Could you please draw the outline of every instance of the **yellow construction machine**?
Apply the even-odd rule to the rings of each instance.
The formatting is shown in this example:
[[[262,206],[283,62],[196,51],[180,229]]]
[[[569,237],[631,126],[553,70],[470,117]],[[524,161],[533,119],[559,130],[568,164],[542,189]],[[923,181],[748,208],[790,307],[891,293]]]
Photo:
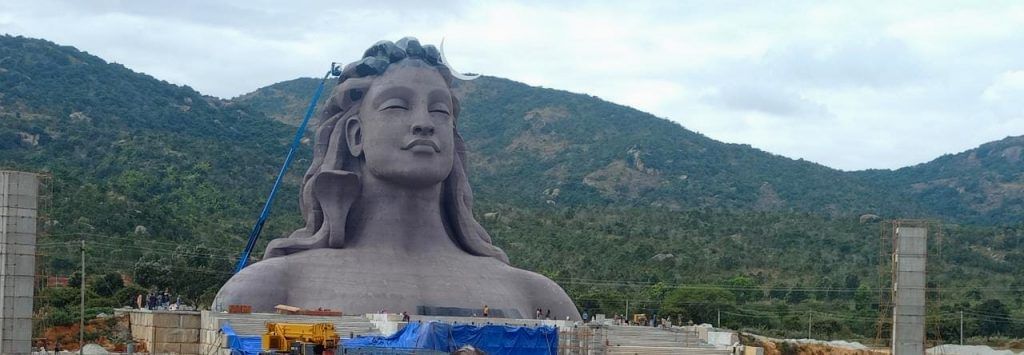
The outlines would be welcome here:
[[[262,336],[262,346],[264,350],[297,355],[317,355],[332,354],[337,347],[340,340],[332,323],[266,323],[267,330]]]
[[[637,314],[633,314],[633,324],[636,325],[647,325],[648,321],[647,315],[638,313]]]

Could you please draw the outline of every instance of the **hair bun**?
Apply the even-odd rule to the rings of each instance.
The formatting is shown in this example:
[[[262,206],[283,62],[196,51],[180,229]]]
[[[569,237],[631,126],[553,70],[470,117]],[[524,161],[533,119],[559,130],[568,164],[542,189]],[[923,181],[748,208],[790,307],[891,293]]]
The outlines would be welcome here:
[[[414,37],[408,36],[401,39],[396,43],[397,47],[403,49],[409,57],[418,58],[425,58],[425,52],[419,41]]]
[[[382,40],[375,43],[364,52],[362,59],[344,66],[339,76],[338,84],[350,78],[356,78],[383,74],[389,65],[410,58],[419,59],[431,65],[439,67],[445,72],[450,72],[438,48],[432,45],[421,45],[416,37],[407,36],[395,42]]]
[[[397,62],[407,57],[406,51],[390,41],[386,40],[383,40],[376,43],[364,52],[363,58],[374,57],[385,60],[392,63]]]

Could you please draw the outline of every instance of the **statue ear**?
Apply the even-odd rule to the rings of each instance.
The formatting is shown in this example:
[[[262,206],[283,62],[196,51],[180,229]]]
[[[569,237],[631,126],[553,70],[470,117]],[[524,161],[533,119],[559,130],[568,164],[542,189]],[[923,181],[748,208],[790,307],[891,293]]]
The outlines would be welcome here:
[[[361,126],[361,122],[357,114],[349,118],[345,123],[345,135],[349,151],[352,156],[358,157],[362,155],[363,151]]]
[[[318,196],[323,212],[324,219],[323,226],[330,232],[327,236],[327,246],[334,248],[340,248],[344,245],[345,227],[349,209],[360,193],[358,176],[348,171],[333,170],[319,172],[313,179],[313,193]]]

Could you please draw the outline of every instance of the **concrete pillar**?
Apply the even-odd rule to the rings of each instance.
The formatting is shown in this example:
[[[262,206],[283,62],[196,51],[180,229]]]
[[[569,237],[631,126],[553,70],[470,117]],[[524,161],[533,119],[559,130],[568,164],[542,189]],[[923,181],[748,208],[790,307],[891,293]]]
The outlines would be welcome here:
[[[36,227],[38,203],[39,181],[38,175],[31,173],[0,170],[0,354],[29,353],[31,345],[36,243]]]
[[[892,346],[892,355],[925,355],[925,321],[927,238],[927,229],[919,227],[897,227],[894,244],[895,248],[893,259],[894,264],[893,295],[894,304],[893,309]]]

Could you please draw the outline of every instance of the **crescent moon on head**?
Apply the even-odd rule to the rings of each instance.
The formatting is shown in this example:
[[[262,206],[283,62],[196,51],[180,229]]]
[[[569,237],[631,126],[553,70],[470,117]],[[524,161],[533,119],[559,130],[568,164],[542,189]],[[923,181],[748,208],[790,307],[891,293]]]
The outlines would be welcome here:
[[[444,38],[442,38],[440,45],[440,54],[442,62],[450,71],[453,77],[462,80],[473,80],[479,78],[480,74],[467,75],[459,72],[452,67],[449,62],[445,56],[444,45]]]

